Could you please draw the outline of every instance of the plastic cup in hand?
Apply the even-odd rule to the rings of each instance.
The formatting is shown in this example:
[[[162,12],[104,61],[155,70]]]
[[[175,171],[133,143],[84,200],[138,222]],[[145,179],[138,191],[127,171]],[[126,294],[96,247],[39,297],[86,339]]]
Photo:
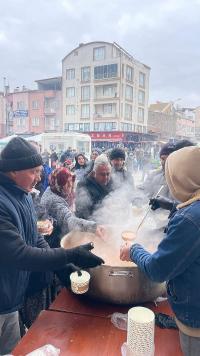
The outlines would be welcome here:
[[[84,271],[81,270],[81,275],[78,274],[78,272],[75,272],[71,273],[70,277],[71,283],[71,287],[72,291],[76,294],[83,294],[87,292],[89,288],[90,276],[90,275],[88,272]]]
[[[142,307],[134,307],[128,310],[128,316],[127,340],[128,355],[141,356],[154,356],[154,339],[155,319],[155,315],[150,309]]]

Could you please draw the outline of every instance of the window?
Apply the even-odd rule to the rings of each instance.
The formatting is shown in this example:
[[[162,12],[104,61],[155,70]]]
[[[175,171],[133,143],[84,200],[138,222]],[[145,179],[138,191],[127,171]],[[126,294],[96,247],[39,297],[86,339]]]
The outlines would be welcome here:
[[[127,65],[126,68],[126,80],[132,82],[133,82],[133,68]]]
[[[17,117],[17,121],[16,122],[18,127],[25,127],[26,125],[26,119],[23,117]]]
[[[96,47],[98,48],[94,48],[93,51],[93,59],[96,60],[104,60],[105,58],[105,47]]]
[[[84,81],[90,81],[90,67],[82,67],[81,70],[81,80]]]
[[[73,105],[67,105],[66,108],[66,115],[75,115],[75,106]]]
[[[20,110],[25,110],[26,109],[25,104],[23,101],[19,101],[18,103],[17,101],[17,109]]]
[[[39,102],[37,101],[32,101],[32,109],[38,109],[39,107]]]
[[[66,72],[66,78],[67,80],[71,80],[75,79],[75,69],[74,68],[72,69],[67,69]]]
[[[108,65],[98,66],[94,67],[94,79],[101,79],[112,78],[117,77],[118,65],[116,64],[112,64]]]
[[[107,115],[112,116],[116,115],[116,104],[106,103],[108,104],[96,105],[95,106],[95,113],[96,115],[101,117],[103,115]]]
[[[81,106],[81,118],[89,118],[90,116],[90,105],[88,104],[84,104],[82,105]]]
[[[145,92],[141,90],[139,90],[138,97],[138,103],[142,105],[144,105],[145,101]]]
[[[95,89],[95,94],[96,98],[109,97],[117,97],[117,85],[113,84],[115,85],[110,85],[96,86]]]
[[[112,114],[112,110],[113,108],[112,104],[103,104],[103,114]]]
[[[70,87],[66,88],[66,95],[69,99],[69,97],[74,97],[75,95],[75,87]]]
[[[125,119],[130,120],[132,120],[132,105],[128,104],[125,104]]]
[[[90,131],[90,123],[82,123],[80,124],[76,123],[78,124],[72,123],[65,123],[65,131]]]
[[[139,107],[138,110],[138,122],[143,123],[144,121],[144,109]]]
[[[32,126],[39,126],[40,122],[40,119],[37,117],[33,117],[32,120]]]
[[[132,124],[125,123],[121,123],[121,127],[122,131],[132,131]]]
[[[103,122],[99,123],[94,123],[94,131],[112,131],[116,130],[117,126],[117,123],[115,122]]]
[[[129,85],[126,85],[125,94],[125,98],[129,100],[133,100],[133,87]]]
[[[90,86],[82,86],[81,89],[81,100],[89,100],[90,98]]]
[[[139,86],[143,88],[145,88],[145,74],[141,72],[139,72]]]

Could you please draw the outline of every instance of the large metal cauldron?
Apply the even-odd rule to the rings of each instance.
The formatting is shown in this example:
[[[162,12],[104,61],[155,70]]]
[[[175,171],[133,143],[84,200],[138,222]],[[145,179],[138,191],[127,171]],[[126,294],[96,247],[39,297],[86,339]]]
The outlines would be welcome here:
[[[165,292],[165,284],[155,283],[151,281],[141,272],[137,266],[131,263],[129,266],[114,266],[106,264],[89,270],[91,277],[90,287],[87,295],[97,300],[117,304],[135,304],[154,300]],[[75,232],[71,232],[63,238],[60,245],[65,248],[70,248],[89,242],[94,242],[94,245],[99,238],[90,233]],[[106,248],[103,242],[99,250],[95,248],[94,253],[104,258]],[[112,246],[112,254],[119,253],[119,250]],[[99,241],[98,246],[99,248]]]

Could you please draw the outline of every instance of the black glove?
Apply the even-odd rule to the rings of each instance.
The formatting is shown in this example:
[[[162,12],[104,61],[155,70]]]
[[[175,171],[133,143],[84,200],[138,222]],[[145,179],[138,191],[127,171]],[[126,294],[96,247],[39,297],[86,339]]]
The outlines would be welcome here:
[[[150,199],[149,204],[150,205],[152,210],[157,210],[155,209],[161,208],[166,210],[170,210],[171,211],[173,207],[174,203],[170,200],[164,197],[157,196],[159,197]]]
[[[168,315],[161,313],[157,313],[155,316],[155,322],[156,326],[160,327],[160,328],[177,329],[178,329],[178,328],[174,319],[175,318]]]
[[[77,266],[81,267],[82,268],[90,268],[95,267],[104,263],[104,260],[97,256],[92,253],[91,252],[91,251],[94,247],[92,243],[88,243],[88,244],[83,245],[70,249],[66,250],[66,255],[68,264],[69,263],[73,263]]]
[[[80,268],[71,263],[68,263],[65,268],[60,270],[55,271],[56,274],[63,286],[65,286],[67,288],[71,285],[70,276],[70,274],[73,272],[77,272],[79,276],[80,275],[82,274]]]

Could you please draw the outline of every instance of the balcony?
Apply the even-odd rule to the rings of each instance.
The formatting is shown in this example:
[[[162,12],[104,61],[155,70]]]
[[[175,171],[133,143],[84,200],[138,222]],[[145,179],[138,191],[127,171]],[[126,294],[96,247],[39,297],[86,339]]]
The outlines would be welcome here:
[[[113,113],[114,114],[109,114],[103,113],[105,114],[94,114],[93,116],[93,120],[98,120],[96,121],[100,120],[104,119],[102,120],[109,119],[107,120],[111,119],[113,120],[114,118],[115,120],[120,118],[119,117],[115,112],[115,114]]]
[[[44,109],[45,115],[55,115],[56,113],[56,112],[55,108],[46,108]]]

